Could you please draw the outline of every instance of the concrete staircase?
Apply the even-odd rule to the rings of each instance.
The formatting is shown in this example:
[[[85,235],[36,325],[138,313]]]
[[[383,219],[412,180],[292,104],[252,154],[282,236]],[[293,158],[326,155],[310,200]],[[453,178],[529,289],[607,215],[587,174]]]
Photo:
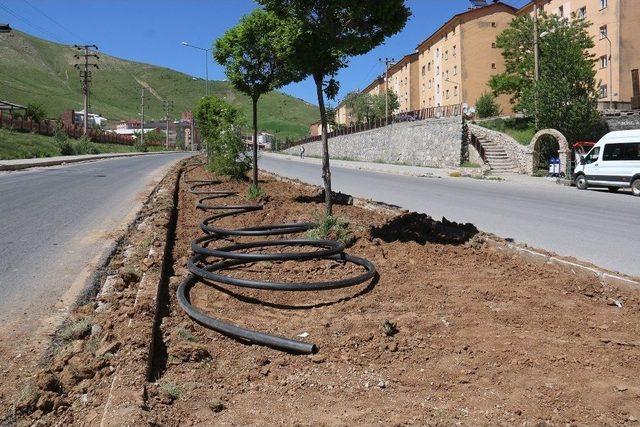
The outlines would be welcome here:
[[[485,151],[486,161],[492,172],[498,174],[515,173],[519,173],[519,169],[509,157],[504,149],[498,144],[485,138],[478,138],[478,140],[484,149]]]

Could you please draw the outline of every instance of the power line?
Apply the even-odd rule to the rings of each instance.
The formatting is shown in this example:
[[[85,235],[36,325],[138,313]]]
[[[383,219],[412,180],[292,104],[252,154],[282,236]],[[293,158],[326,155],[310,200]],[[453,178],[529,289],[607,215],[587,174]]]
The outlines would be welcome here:
[[[0,7],[7,12],[23,22],[37,31],[47,34],[50,37],[55,41],[61,44],[65,44],[57,35],[46,29],[32,22],[28,19],[23,17],[7,7],[5,4],[0,3]]]
[[[50,21],[69,34],[75,38],[80,40],[83,38],[82,37],[57,21],[31,3],[29,0],[22,0],[26,3],[32,8],[38,12]]]

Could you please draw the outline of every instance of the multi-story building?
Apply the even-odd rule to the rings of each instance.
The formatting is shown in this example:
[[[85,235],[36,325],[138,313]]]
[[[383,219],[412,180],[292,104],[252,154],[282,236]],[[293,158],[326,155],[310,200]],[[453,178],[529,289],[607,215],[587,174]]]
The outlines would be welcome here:
[[[488,82],[491,76],[504,71],[504,62],[501,52],[496,46],[496,37],[507,28],[518,10],[500,1],[486,6],[474,8],[462,13],[457,14],[421,43],[417,46],[419,71],[419,107],[424,108],[461,104],[474,106],[480,95],[489,90]],[[507,113],[512,111],[508,96],[499,96],[498,101],[503,111]]]
[[[640,0],[536,0],[539,9],[549,14],[554,14],[571,19],[575,17],[587,19],[591,24],[588,28],[589,35],[593,38],[595,46],[590,52],[596,56],[595,65],[600,97],[599,106],[603,108],[609,108],[610,102],[613,108],[626,109],[631,108],[631,100],[633,96],[632,74],[635,69],[636,76],[640,67],[640,32],[637,28],[640,24]],[[518,10],[518,15],[527,14],[533,14],[534,0]]]
[[[399,61],[391,66],[388,71],[388,88],[396,94],[398,98],[399,107],[394,113],[416,110],[420,108],[419,89],[419,78],[418,71],[419,67],[418,60],[418,52],[406,55]],[[384,86],[381,91],[384,94]],[[380,93],[380,86],[378,86],[379,90]]]

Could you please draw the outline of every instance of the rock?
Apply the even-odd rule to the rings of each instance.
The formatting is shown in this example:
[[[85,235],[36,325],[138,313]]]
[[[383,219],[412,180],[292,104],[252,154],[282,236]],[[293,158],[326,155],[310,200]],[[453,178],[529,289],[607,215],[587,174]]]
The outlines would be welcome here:
[[[311,360],[313,363],[320,364],[325,362],[326,360],[326,356],[324,355],[316,354],[312,356],[311,355]]]
[[[263,355],[261,355],[256,357],[255,362],[257,366],[264,366],[271,363],[270,359],[267,357]]]
[[[49,393],[43,393],[38,400],[36,404],[36,408],[40,410],[44,413],[46,413],[51,412],[54,408],[54,401],[52,395]]]
[[[388,386],[388,382],[383,380],[380,380],[379,384],[378,382],[378,386],[380,389],[384,389]]]
[[[270,372],[270,369],[266,366],[265,366],[260,369],[260,371],[261,375],[266,376],[268,376]]]
[[[125,282],[122,278],[123,277],[117,277],[113,280],[112,284],[114,289],[121,292],[122,291],[128,287],[128,283]]]
[[[92,337],[94,337],[98,335],[102,332],[102,326],[98,325],[99,324],[94,324],[93,326],[92,324],[90,335]]]
[[[212,399],[209,403],[209,407],[213,413],[218,413],[222,411],[227,408],[226,407],[222,401],[218,399]]]
[[[148,268],[149,268],[155,264],[155,259],[151,257],[147,257],[143,260],[143,264]]]
[[[627,389],[629,388],[625,385],[617,385],[616,388],[617,391],[622,392],[629,390]]]
[[[139,282],[140,278],[139,274],[135,271],[131,269],[126,269],[125,271],[121,272],[120,271],[120,276],[125,283],[128,284]]]
[[[198,362],[207,359],[211,358],[209,350],[203,345],[198,343],[187,341],[181,341],[175,345],[171,355],[184,362]]]
[[[106,355],[106,354],[110,354],[112,355],[116,353],[119,349],[121,345],[122,344],[118,341],[114,341],[116,342],[109,343],[102,346],[97,350],[96,349],[95,355],[98,357],[102,357]]]
[[[57,376],[50,370],[49,370],[39,372],[36,376],[36,384],[40,390],[58,393],[62,392],[62,386]]]

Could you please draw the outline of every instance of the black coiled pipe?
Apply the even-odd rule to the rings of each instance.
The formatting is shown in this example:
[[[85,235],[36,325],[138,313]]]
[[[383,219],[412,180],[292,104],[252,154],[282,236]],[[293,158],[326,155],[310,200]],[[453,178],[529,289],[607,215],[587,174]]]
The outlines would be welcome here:
[[[207,190],[209,186],[221,183],[215,180],[189,180],[187,174],[202,165],[188,165],[183,176],[189,192],[200,197],[196,205],[198,209],[217,212],[204,220],[199,224],[205,235],[192,241],[191,248],[194,254],[188,261],[188,269],[190,273],[180,284],[177,291],[178,303],[193,320],[205,326],[221,333],[249,343],[263,345],[293,353],[308,354],[317,352],[317,347],[313,344],[279,336],[263,333],[226,322],[210,316],[190,303],[190,290],[198,283],[215,282],[245,288],[279,291],[314,291],[344,288],[360,284],[372,279],[376,273],[375,265],[368,260],[344,253],[344,243],[332,240],[290,239],[266,240],[212,247],[208,244],[220,239],[250,236],[271,236],[301,233],[315,227],[315,223],[295,223],[262,225],[237,229],[227,229],[216,226],[214,222],[228,216],[238,215],[263,209],[262,205],[216,205],[210,203],[217,199],[232,196],[238,193],[222,190]],[[339,280],[295,283],[283,282],[271,282],[238,278],[225,275],[223,271],[231,267],[263,261],[313,260],[314,259],[328,259],[360,265],[365,271],[359,275]],[[244,252],[250,250],[278,246],[298,246],[311,247],[317,249],[301,252],[270,253],[266,252]],[[211,263],[207,262],[208,257],[215,257],[221,261]]]

